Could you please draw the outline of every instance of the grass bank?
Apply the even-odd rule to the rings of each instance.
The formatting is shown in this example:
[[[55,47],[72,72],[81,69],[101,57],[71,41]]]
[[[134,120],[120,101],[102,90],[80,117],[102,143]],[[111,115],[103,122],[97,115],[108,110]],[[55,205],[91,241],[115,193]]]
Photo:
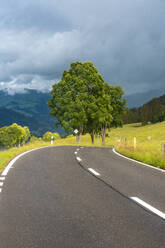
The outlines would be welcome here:
[[[112,129],[108,134],[108,136],[106,139],[106,147],[110,147],[114,146],[118,152],[126,156],[145,163],[155,166],[159,168],[165,169],[165,154],[162,153],[162,142],[165,142],[165,121],[160,123],[143,126],[142,127],[140,123],[125,125],[121,128]],[[91,140],[89,134],[82,137],[81,145],[86,146],[91,146]],[[64,139],[63,142],[67,144],[75,145],[75,137]],[[101,146],[101,138],[95,138],[94,146]],[[134,137],[136,137],[136,149],[134,149]],[[119,139],[121,141],[119,144]]]
[[[146,125],[148,126],[141,126],[141,124],[134,124],[126,125],[121,129],[122,128],[115,129],[109,134],[109,138],[115,147],[117,151],[124,155],[139,161],[155,166],[159,168],[165,169],[165,154],[162,153],[162,142],[165,142],[165,122],[161,122],[161,123]],[[134,148],[134,137],[136,137],[136,148]],[[121,142],[119,144],[119,140],[120,138]]]

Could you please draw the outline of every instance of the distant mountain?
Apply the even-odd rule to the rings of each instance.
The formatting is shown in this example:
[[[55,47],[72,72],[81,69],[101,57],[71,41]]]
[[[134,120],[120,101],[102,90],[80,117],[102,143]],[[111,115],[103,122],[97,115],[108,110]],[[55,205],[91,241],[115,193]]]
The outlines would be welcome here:
[[[10,109],[15,110],[24,114],[31,116],[31,117],[37,115],[43,116],[44,115],[48,116],[49,115],[49,111],[48,107],[46,103],[50,97],[50,95],[51,94],[47,93],[38,92],[34,90],[27,90],[27,93],[19,94],[18,93],[14,95],[9,95],[6,93],[2,91],[0,91],[0,107],[4,107]]]
[[[0,126],[7,126],[13,124],[11,123],[16,123],[22,126],[28,126],[30,125],[32,130],[37,130],[38,126],[38,121],[35,119],[27,115],[25,115],[16,111],[10,109],[4,108],[0,108]]]
[[[153,99],[148,102],[137,108],[127,109],[125,114],[123,117],[123,119],[124,123],[128,123],[143,122],[141,123],[146,124],[149,122],[153,123],[160,122],[165,120],[165,95],[161,95],[163,96],[153,98]]]
[[[56,119],[49,114],[49,109],[46,103],[50,98],[50,94],[48,93],[44,93],[38,92],[34,90],[27,90],[27,93],[20,94],[10,95],[2,91],[0,91],[0,126],[7,125],[9,125],[15,122],[21,125],[25,125],[29,127],[31,131],[32,134],[35,135],[40,136],[47,131],[57,132],[61,134],[62,136],[66,132],[61,128],[57,128],[55,127],[55,123]]]
[[[127,102],[127,106],[129,109],[132,108],[139,107],[153,99],[153,98],[163,96],[161,95],[165,94],[165,89],[161,89],[157,90],[152,90],[147,92],[141,93],[137,93],[129,95],[125,95],[124,98],[125,98]]]

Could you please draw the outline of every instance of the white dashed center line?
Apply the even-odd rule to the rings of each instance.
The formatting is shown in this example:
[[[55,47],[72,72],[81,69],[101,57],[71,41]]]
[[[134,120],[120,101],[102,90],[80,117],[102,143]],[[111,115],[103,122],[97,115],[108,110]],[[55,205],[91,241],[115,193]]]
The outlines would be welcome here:
[[[98,172],[91,168],[89,168],[87,169],[95,175],[98,176],[100,176],[100,174]]]
[[[76,157],[79,162],[81,162],[83,160],[79,157]]]
[[[3,182],[0,182],[0,187],[4,186],[3,185]]]
[[[5,179],[5,177],[0,177],[0,181],[4,181]]]
[[[77,151],[75,151],[75,154],[77,154]]]
[[[147,203],[137,197],[131,197],[132,201],[133,200],[147,209],[159,216],[164,219],[165,219],[165,213],[164,213],[153,207]]]

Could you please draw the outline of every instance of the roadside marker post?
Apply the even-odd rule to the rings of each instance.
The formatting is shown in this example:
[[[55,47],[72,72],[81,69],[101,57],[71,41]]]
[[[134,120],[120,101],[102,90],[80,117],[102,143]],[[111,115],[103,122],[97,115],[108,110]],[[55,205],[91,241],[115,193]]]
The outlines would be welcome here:
[[[134,137],[134,151],[136,148],[136,137]]]
[[[165,153],[165,142],[162,142],[162,152],[164,156]]]
[[[53,136],[51,136],[51,145],[53,145]]]
[[[79,131],[76,129],[75,128],[74,132],[76,136],[76,143],[78,143],[78,135],[77,135]]]
[[[127,138],[125,136],[124,141],[124,146],[126,149],[127,145]]]

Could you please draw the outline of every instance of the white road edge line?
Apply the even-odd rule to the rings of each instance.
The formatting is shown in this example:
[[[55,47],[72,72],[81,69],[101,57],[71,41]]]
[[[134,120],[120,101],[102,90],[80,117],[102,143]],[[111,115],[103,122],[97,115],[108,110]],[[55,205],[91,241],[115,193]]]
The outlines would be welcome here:
[[[76,157],[79,162],[81,162],[83,160],[79,157]]]
[[[119,153],[114,149],[116,148],[113,148],[112,151],[119,156],[120,156],[131,161],[135,162],[148,167],[154,169],[165,173],[165,170],[155,167],[145,163],[132,159],[125,156]]]
[[[75,154],[77,154],[77,151],[75,151]]]
[[[0,177],[0,181],[4,181],[5,179],[5,177]]]
[[[165,213],[164,213],[153,207],[147,203],[137,197],[130,197],[130,198],[144,207],[157,215],[164,219],[165,219]]]
[[[2,190],[0,187],[0,192],[1,194]]]
[[[0,182],[0,187],[4,186],[3,185],[3,182]]]
[[[98,176],[100,176],[100,174],[98,172],[91,168],[89,168],[87,169],[95,175]]]
[[[46,146],[44,147],[36,148],[22,153],[17,156],[9,162],[9,163],[4,170],[1,175],[4,176],[6,176],[8,173],[13,164],[21,157],[28,153],[32,152],[33,151],[49,147],[51,146]]]

